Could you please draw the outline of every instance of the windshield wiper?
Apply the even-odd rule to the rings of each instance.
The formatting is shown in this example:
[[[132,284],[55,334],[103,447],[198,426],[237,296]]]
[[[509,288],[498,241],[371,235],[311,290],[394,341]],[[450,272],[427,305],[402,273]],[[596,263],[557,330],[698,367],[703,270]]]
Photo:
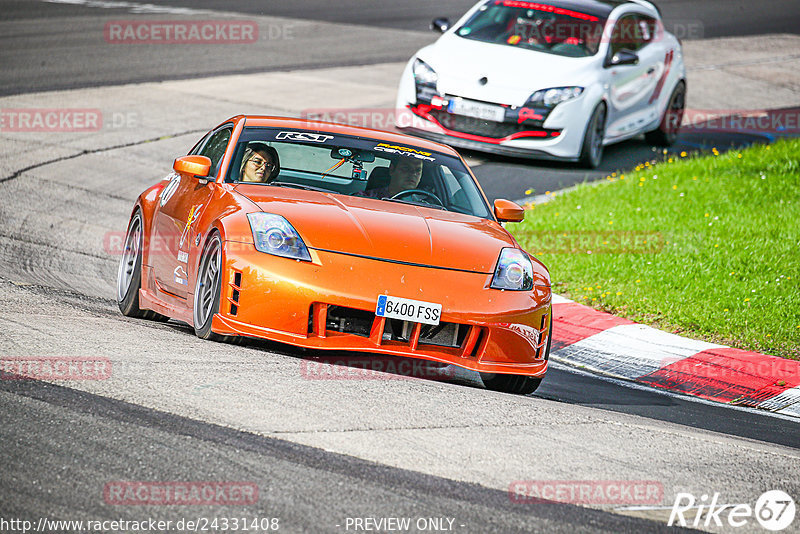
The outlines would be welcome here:
[[[308,185],[286,182],[281,182],[270,182],[268,185],[283,187],[287,187],[300,189],[321,192],[328,193],[332,193],[336,194],[337,191]]]
[[[422,202],[416,202],[386,197],[384,197],[380,200],[395,202],[410,205],[422,207],[431,208],[447,211],[445,207],[435,204],[430,204]]]

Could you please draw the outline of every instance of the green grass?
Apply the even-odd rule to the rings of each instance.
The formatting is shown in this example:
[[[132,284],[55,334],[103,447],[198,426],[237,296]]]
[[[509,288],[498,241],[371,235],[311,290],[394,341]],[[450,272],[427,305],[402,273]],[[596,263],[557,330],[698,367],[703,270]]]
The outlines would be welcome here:
[[[554,292],[590,306],[690,337],[800,360],[800,140],[794,139],[701,157],[678,157],[659,164],[646,163],[628,174],[608,176],[602,183],[585,184],[526,211],[526,221],[507,227],[526,248],[550,268]]]

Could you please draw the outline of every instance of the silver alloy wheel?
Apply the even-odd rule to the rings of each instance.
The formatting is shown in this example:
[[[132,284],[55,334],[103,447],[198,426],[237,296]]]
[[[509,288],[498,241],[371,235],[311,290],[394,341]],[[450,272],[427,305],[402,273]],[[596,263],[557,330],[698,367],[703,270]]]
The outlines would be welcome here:
[[[602,101],[597,104],[587,122],[583,140],[578,158],[580,164],[592,169],[597,168],[601,163],[603,151],[603,142],[605,134],[605,125],[607,113],[605,103]]]
[[[142,241],[141,218],[139,214],[136,214],[132,221],[126,237],[125,246],[118,270],[118,275],[117,298],[118,302],[123,302],[130,289],[130,285],[133,280],[139,253],[140,255]]]
[[[196,328],[202,328],[214,313],[213,309],[218,285],[220,280],[221,248],[219,237],[215,235],[210,241],[203,256],[198,276],[198,282],[194,302],[194,322]]]
[[[591,158],[592,162],[597,162],[598,165],[602,152],[602,147],[605,130],[605,109],[601,107],[599,112],[595,116],[595,121],[593,125],[593,136],[591,142]]]

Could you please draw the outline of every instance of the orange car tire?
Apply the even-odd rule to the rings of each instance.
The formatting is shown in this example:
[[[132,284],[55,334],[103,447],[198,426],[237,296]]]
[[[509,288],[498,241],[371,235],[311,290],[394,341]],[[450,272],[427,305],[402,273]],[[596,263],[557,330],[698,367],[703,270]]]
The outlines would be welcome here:
[[[480,373],[481,379],[487,389],[506,393],[526,395],[534,392],[541,384],[542,378],[524,376],[520,375],[488,373]],[[549,355],[552,339],[552,328],[550,328],[544,359],[549,359]]]
[[[223,244],[218,232],[213,230],[206,243],[199,264],[193,308],[193,324],[196,335],[202,339],[228,343],[240,343],[244,340],[239,336],[228,336],[218,334],[212,331],[212,321],[214,314],[218,313],[220,305],[223,262],[222,248]]]

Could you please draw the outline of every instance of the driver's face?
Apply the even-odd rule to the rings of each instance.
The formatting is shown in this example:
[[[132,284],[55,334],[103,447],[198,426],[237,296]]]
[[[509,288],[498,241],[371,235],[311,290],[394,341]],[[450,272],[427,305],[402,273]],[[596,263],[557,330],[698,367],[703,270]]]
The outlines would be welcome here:
[[[421,179],[423,163],[422,161],[409,158],[404,158],[392,165],[391,174],[391,188],[397,192],[410,189],[416,189]]]
[[[249,182],[265,182],[272,172],[274,168],[274,163],[269,153],[265,151],[256,151],[250,158],[245,165],[242,181]]]

